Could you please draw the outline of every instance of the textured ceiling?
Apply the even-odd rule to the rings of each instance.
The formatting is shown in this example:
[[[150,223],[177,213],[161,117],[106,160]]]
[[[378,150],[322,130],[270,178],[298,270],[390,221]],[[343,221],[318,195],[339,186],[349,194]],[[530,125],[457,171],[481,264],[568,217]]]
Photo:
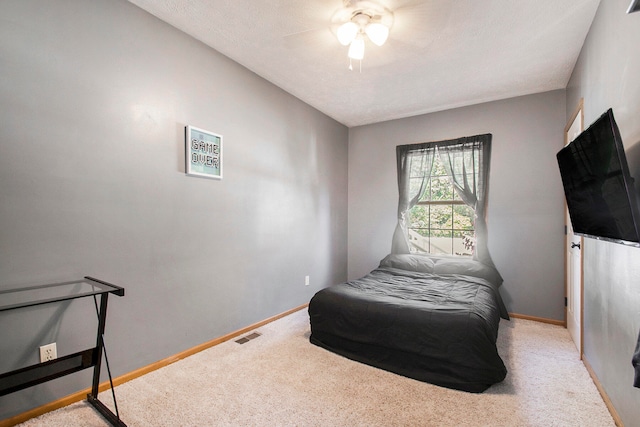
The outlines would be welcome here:
[[[352,72],[348,70],[347,48],[339,44],[330,27],[331,16],[344,4],[341,0],[129,0],[148,12],[208,45],[341,123],[351,127],[533,93],[565,88],[598,6],[601,0],[380,0],[395,13],[388,42],[380,48],[367,41],[361,69],[356,61]]]

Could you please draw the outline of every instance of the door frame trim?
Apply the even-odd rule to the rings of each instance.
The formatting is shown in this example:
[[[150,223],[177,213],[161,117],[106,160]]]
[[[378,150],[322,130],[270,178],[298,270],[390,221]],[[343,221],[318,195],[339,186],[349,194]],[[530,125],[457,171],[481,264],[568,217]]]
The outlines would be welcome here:
[[[584,338],[584,249],[584,238],[580,236],[580,284],[579,295],[580,313],[579,320],[580,336],[579,355],[581,360],[583,360]],[[568,132],[574,122],[579,116],[580,124],[580,129],[584,131],[584,98],[580,98],[578,104],[567,123],[564,130],[564,143],[565,147],[569,143],[568,138]],[[568,252],[567,233],[565,230],[564,246],[564,271],[565,293],[566,298],[569,298],[569,287],[567,270],[569,267]],[[568,224],[565,224],[568,220],[566,198],[564,204],[565,228],[568,231]],[[565,327],[568,327],[568,303],[565,306]]]

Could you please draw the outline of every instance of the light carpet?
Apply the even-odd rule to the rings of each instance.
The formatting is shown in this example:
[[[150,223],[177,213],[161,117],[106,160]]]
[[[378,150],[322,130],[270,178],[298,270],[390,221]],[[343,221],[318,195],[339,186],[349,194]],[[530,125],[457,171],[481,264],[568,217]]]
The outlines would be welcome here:
[[[498,342],[499,351],[509,371],[506,379],[481,394],[472,394],[439,387],[400,376],[346,359],[309,343],[310,328],[307,310],[302,310],[257,329],[261,336],[244,344],[228,341],[115,388],[121,419],[129,426],[461,426],[615,426],[614,422],[583,364],[565,328],[521,319],[501,321]],[[105,420],[84,401],[24,422],[21,427],[42,426],[106,426]],[[101,401],[111,407],[110,391],[100,394]]]

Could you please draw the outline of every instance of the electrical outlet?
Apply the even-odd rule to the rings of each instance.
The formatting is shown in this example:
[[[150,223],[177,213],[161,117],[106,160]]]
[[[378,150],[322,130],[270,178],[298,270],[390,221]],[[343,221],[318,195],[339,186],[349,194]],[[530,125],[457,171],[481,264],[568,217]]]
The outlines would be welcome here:
[[[57,349],[55,341],[54,343],[49,344],[42,346],[39,347],[40,353],[40,363],[52,360],[57,358]]]
[[[308,275],[306,276],[305,277],[305,286],[309,286],[310,282],[310,279]]]

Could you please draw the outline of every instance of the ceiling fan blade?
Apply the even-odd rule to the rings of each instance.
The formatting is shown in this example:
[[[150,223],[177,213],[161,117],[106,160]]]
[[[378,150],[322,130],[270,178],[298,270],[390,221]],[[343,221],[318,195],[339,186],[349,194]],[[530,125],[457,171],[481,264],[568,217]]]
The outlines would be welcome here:
[[[389,38],[418,46],[425,46],[444,33],[452,17],[452,8],[441,2],[431,1],[415,1],[403,2],[403,5],[394,10],[394,24],[390,31]]]
[[[402,9],[406,9],[416,7],[421,7],[427,4],[432,3],[432,1],[428,0],[391,0],[388,4],[389,8],[394,11]]]
[[[284,45],[289,49],[298,49],[303,48],[308,49],[319,44],[326,44],[327,41],[332,42],[336,39],[335,38],[328,25],[323,28],[316,28],[289,34],[283,37]]]
[[[293,1],[280,11],[290,24],[289,28],[293,31],[283,36],[284,44],[289,48],[309,47],[309,43],[317,43],[324,39],[332,37],[331,20],[333,15],[342,3],[337,1],[328,2],[325,0],[305,0],[305,7],[300,8],[297,1]]]

